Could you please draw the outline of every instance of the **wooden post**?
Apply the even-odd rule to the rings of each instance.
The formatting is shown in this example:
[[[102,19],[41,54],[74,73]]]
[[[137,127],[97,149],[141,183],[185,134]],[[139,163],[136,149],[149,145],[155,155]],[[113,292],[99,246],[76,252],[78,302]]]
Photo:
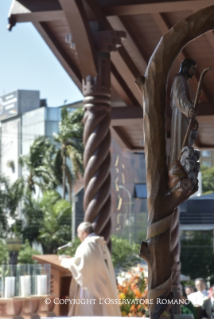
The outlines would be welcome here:
[[[175,209],[193,193],[198,189],[194,187],[183,170],[182,166],[179,167],[179,162],[168,171],[166,153],[166,133],[165,124],[166,94],[168,74],[173,62],[176,57],[186,44],[207,31],[214,29],[214,6],[212,6],[201,10],[181,21],[169,30],[161,39],[150,60],[144,77],[138,78],[136,83],[142,93],[143,101],[143,105],[145,141],[145,152],[147,175],[148,215],[147,241],[142,243],[140,255],[147,260],[149,273],[148,284],[148,298],[154,300],[154,304],[150,305],[150,318],[157,319],[162,315],[162,309],[158,309],[157,298],[174,298],[170,295],[172,282],[171,279],[174,260],[171,248],[171,229],[175,215]],[[180,172],[176,179],[173,176],[176,169]]]
[[[111,228],[110,209],[111,205],[110,186],[111,181],[110,176],[110,145],[111,141],[110,128],[110,113],[111,109],[110,92],[110,68],[111,64],[110,55],[110,51],[115,51],[121,44],[121,38],[125,37],[125,31],[113,31],[108,23],[104,23],[104,29],[100,22],[96,23],[92,29],[82,0],[59,0],[66,17],[72,36],[73,44],[76,48],[80,70],[82,75],[85,114],[84,119],[84,143],[85,147],[84,158],[84,165],[85,169],[84,180],[84,186],[85,190],[84,203],[85,216],[84,220],[93,223],[94,229],[97,234],[103,236],[110,245],[110,234]],[[91,4],[97,13],[96,0]],[[103,12],[98,12],[99,16]]]
[[[180,258],[180,237],[179,233],[180,229],[180,224],[179,219],[180,215],[179,208],[176,208],[174,212],[174,217],[172,222],[171,233],[171,249],[173,256],[174,261],[172,269],[172,276],[171,274],[172,282],[172,286],[171,284],[172,291],[175,297],[175,299],[179,300],[181,296],[182,291],[182,287],[180,283],[180,271],[181,267]],[[180,304],[175,304],[174,307],[174,313],[176,314],[180,314],[181,312],[181,308]]]
[[[105,237],[105,238],[109,243],[110,237],[111,225],[110,212],[111,206],[110,185],[111,181],[110,174],[110,161],[111,163],[110,150],[111,137],[110,130],[110,113],[111,109],[110,92],[110,54],[102,52],[98,54],[98,77],[92,77],[88,76],[83,82],[84,106],[85,111],[84,122],[84,146],[85,144],[84,161],[85,170],[84,179],[84,187],[85,191],[84,204],[85,216],[84,220],[92,222],[96,233]]]

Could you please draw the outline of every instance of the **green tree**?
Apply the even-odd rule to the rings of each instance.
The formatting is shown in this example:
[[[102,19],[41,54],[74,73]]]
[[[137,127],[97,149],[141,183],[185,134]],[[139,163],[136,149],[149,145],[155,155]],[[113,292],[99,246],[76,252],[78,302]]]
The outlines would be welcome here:
[[[191,277],[192,280],[199,277],[206,278],[210,277],[212,282],[214,282],[214,275],[213,271],[214,267],[213,239],[213,238],[212,231],[189,231],[189,237],[181,240],[181,257],[182,273]]]
[[[61,199],[59,194],[55,191],[47,191],[43,196],[40,205],[44,215],[41,228],[39,232],[38,240],[42,245],[44,253],[56,253],[57,247],[66,244],[70,240],[71,236],[71,207],[70,203],[66,201]]]
[[[23,213],[25,218],[23,222],[23,220],[16,220],[14,228],[14,232],[22,234],[24,240],[28,240],[31,245],[35,240],[41,243],[43,248],[44,253],[55,253],[57,247],[63,245],[69,241],[71,237],[71,206],[69,202],[62,200],[60,195],[54,190],[49,190],[42,195],[44,196],[40,199],[34,199],[31,193],[29,191],[24,197],[24,204]],[[16,230],[19,229],[19,232]]]
[[[5,240],[1,239],[0,240],[0,265],[2,264],[6,264],[8,260],[9,256]]]
[[[82,126],[83,113],[84,113],[82,108],[76,110],[75,112],[71,113],[68,111],[66,106],[64,106],[61,111],[61,117],[62,119],[59,125],[59,133],[54,135],[54,140],[60,144],[60,149],[59,151],[61,155],[62,161],[62,175],[63,195],[63,199],[65,199],[66,189],[66,179],[69,185],[69,198],[71,203],[71,195],[73,187],[74,180],[78,177],[79,173],[83,173],[83,124]],[[68,156],[71,160],[72,164],[72,173],[68,168],[66,164],[66,159]]]
[[[24,218],[24,220],[16,220],[16,222],[14,226],[14,232],[19,232],[22,234],[24,241],[27,239],[32,244],[34,240],[37,240],[43,223],[44,215],[39,199],[34,199],[31,193],[31,192],[28,191],[24,196],[23,207],[22,211]],[[17,229],[18,231],[15,230]]]
[[[202,175],[202,186],[203,194],[212,193],[214,192],[214,167],[209,167],[211,168],[204,166],[201,167]]]
[[[8,218],[10,217],[14,218],[19,202],[22,197],[23,191],[23,180],[18,180],[14,183],[11,186],[8,179],[2,175],[0,175],[0,235],[1,237],[5,237],[8,231],[9,232],[10,231],[8,223]]]
[[[39,136],[41,137],[36,138],[30,148],[29,155],[20,156],[19,161],[20,165],[24,168],[26,173],[24,178],[26,185],[26,193],[30,191],[30,192],[35,193],[36,189],[36,184],[43,192],[50,189],[55,189],[60,183],[56,175],[56,167],[53,167],[54,163],[55,163],[54,156],[56,152],[54,144],[53,146],[49,139],[43,136]]]
[[[17,259],[19,264],[33,264],[37,262],[31,258],[34,255],[38,255],[42,254],[38,251],[32,248],[28,240],[25,240],[25,242],[22,246],[20,251],[19,252],[18,257]]]
[[[111,253],[112,262],[114,266],[114,268],[124,270],[126,270],[140,262],[141,262],[141,260],[138,256],[140,248],[140,245],[136,244],[129,244],[129,242],[125,239],[119,238],[113,235],[112,237],[111,235],[112,247],[112,255]]]

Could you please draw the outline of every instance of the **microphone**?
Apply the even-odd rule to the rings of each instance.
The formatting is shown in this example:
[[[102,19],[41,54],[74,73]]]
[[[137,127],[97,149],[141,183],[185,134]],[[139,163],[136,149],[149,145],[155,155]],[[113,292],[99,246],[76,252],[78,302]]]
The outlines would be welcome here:
[[[68,244],[58,247],[57,250],[60,250],[68,247],[72,247],[72,243],[68,243]]]

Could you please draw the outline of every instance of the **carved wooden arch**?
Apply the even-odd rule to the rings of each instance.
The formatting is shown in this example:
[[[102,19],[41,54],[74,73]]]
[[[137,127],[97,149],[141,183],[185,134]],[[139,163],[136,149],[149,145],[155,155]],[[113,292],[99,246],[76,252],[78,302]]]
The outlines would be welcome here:
[[[179,182],[174,186],[170,188],[168,182],[168,172],[166,152],[166,136],[165,119],[166,97],[168,75],[173,62],[185,45],[199,36],[209,31],[214,29],[214,6],[210,6],[191,15],[177,24],[168,31],[161,39],[149,61],[145,76],[137,79],[136,83],[142,93],[143,103],[145,142],[145,151],[147,175],[148,215],[148,222],[147,243],[142,243],[140,255],[148,261],[149,271],[149,280],[148,284],[149,292],[149,298],[156,298],[162,296],[168,297],[171,289],[171,277],[173,261],[172,254],[170,247],[171,235],[171,229],[174,211],[176,207],[189,198],[192,192],[186,191],[182,191]],[[153,312],[155,304],[150,306],[150,318],[155,318],[158,316]]]

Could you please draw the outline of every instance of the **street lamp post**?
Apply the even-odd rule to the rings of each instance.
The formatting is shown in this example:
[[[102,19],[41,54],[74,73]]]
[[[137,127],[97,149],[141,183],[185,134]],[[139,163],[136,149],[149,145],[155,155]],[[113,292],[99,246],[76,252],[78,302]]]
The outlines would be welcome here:
[[[11,237],[6,240],[7,250],[8,248],[9,254],[9,264],[16,265],[17,263],[17,261],[18,253],[21,248],[22,242],[16,235],[15,237]]]
[[[132,202],[131,204],[131,198],[132,198],[130,193],[127,188],[122,185],[119,185],[119,188],[124,189],[128,195],[129,199],[129,242],[131,245],[131,237],[130,226],[130,222],[131,220],[130,221],[131,214],[132,204],[131,206]]]

